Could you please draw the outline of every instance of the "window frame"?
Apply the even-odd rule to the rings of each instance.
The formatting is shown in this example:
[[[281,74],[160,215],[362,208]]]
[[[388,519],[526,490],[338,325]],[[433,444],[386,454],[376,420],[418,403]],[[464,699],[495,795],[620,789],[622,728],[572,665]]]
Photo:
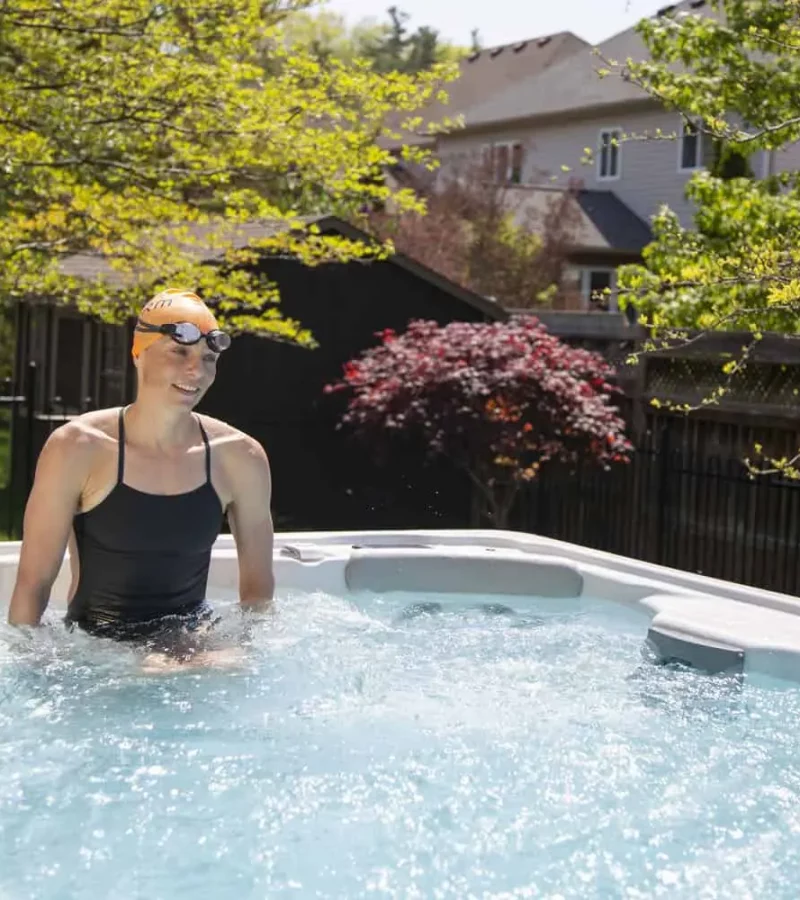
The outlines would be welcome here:
[[[505,140],[482,144],[480,149],[482,165],[486,164],[487,153],[489,158],[489,169],[492,174],[493,183],[508,185],[522,184],[523,180],[525,163],[524,144],[523,140]],[[496,163],[495,149],[503,147],[508,149],[508,160],[504,180],[498,180],[495,167]],[[514,154],[514,147],[519,147],[522,152],[519,174],[519,180],[515,181],[512,179]]]
[[[774,149],[765,149],[761,151],[762,156],[761,165],[762,172],[761,175],[762,180],[769,178],[773,174],[774,160]]]
[[[591,274],[597,272],[608,273],[610,276],[610,286],[612,293],[609,299],[609,309],[606,311],[596,310],[608,314],[619,312],[617,297],[615,292],[617,285],[617,271],[616,267],[599,265],[589,265],[579,267],[580,279],[580,292],[583,306],[586,311],[591,311],[595,308],[591,298]]]
[[[688,122],[682,118],[678,143],[678,147],[677,170],[679,174],[686,174],[696,172],[705,168],[704,159],[704,147],[702,125],[701,121],[695,117],[691,117]],[[696,140],[696,165],[689,167],[683,167],[684,149],[684,143],[686,136],[686,126],[691,123],[697,129],[695,134]]]
[[[602,126],[598,131],[596,178],[598,182],[608,182],[620,180],[622,172],[622,138],[623,130],[621,126],[617,125]],[[603,175],[601,169],[602,164],[603,142],[603,136],[608,134],[613,137],[616,133],[618,142],[616,148],[617,169],[616,174],[608,175]],[[609,149],[612,147],[609,143]]]

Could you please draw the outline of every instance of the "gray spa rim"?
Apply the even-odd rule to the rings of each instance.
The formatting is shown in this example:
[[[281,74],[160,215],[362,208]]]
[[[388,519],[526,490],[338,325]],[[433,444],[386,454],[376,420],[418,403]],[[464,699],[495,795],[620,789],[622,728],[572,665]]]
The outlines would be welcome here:
[[[744,671],[745,653],[742,649],[727,647],[697,638],[690,640],[662,632],[656,627],[652,627],[648,630],[645,646],[655,654],[656,660],[659,664],[679,663],[710,675],[725,674],[741,676]]]
[[[576,568],[562,563],[520,559],[514,560],[485,557],[476,558],[456,555],[432,555],[421,552],[405,553],[400,556],[372,551],[367,555],[354,555],[345,566],[345,579],[348,589],[355,591],[371,591],[383,593],[392,591],[499,595],[514,596],[538,596],[550,598],[577,598],[583,593],[583,576]]]

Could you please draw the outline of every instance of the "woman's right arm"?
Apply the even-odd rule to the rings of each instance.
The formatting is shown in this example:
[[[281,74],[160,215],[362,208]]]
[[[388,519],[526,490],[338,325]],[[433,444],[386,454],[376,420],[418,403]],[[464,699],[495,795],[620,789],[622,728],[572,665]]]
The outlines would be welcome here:
[[[74,515],[77,510],[88,471],[89,448],[80,426],[74,423],[67,423],[54,431],[45,444],[38,458],[34,482],[26,506],[23,524],[23,538],[16,580],[8,612],[8,622],[13,625],[38,625],[49,602],[51,589],[62,565]]]

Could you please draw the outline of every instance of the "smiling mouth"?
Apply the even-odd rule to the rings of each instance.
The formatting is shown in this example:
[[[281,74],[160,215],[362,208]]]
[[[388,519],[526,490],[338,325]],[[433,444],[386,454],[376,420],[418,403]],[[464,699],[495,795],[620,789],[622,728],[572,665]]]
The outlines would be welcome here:
[[[194,387],[186,385],[178,384],[171,385],[182,393],[188,396],[196,395],[200,391],[199,387]]]

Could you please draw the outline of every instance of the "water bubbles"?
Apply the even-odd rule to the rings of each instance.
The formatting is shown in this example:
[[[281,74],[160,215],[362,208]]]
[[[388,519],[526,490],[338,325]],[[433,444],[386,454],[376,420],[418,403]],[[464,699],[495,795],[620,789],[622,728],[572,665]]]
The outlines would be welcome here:
[[[443,607],[441,603],[431,602],[419,602],[412,604],[404,609],[399,617],[399,621],[407,621],[419,618],[423,616],[429,616],[438,614],[443,611]]]
[[[759,897],[794,900],[800,869],[795,847],[800,829],[800,701],[797,693],[747,689],[740,679],[704,678],[682,667],[658,667],[642,657],[642,622],[594,602],[439,595],[391,595],[350,599],[316,593],[279,597],[277,615],[253,628],[246,644],[247,670],[140,676],[136,654],[128,648],[55,630],[29,651],[9,651],[0,632],[0,896],[77,897],[145,895],[201,898],[236,896],[462,897]],[[229,605],[219,635],[236,641],[237,610]]]
[[[496,616],[515,616],[516,614],[512,608],[500,603],[486,603],[478,606],[477,609],[487,615]]]

